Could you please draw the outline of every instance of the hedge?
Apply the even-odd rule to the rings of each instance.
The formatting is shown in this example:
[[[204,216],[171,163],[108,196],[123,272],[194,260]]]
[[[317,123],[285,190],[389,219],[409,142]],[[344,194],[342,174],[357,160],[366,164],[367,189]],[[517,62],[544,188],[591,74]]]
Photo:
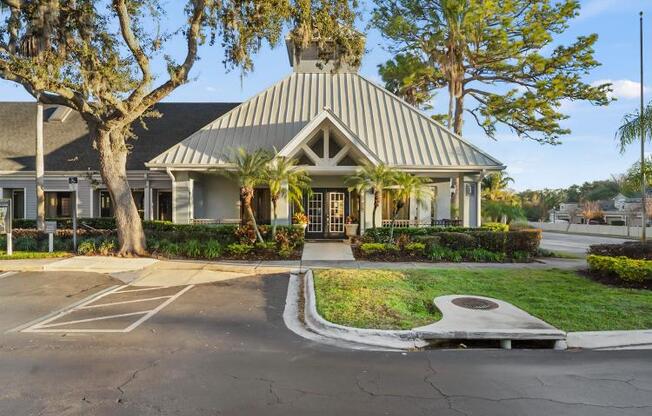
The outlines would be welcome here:
[[[626,242],[623,244],[603,244],[591,245],[589,249],[589,254],[602,256],[621,257],[619,256],[635,259],[641,259],[652,260],[652,242],[644,243],[631,241],[633,242]]]
[[[648,260],[633,259],[622,256],[617,257],[593,255],[586,257],[590,272],[602,275],[619,277],[618,278],[627,282],[643,282],[647,280],[652,280],[652,261]]]
[[[541,231],[537,229],[530,229],[514,231],[489,231],[481,229],[473,229],[453,227],[425,227],[421,228],[404,228],[396,229],[397,236],[408,235],[412,241],[424,242],[427,251],[431,251],[434,247],[439,246],[454,250],[466,250],[481,249],[497,253],[504,253],[512,257],[515,253],[519,255],[536,256],[541,238]],[[389,232],[387,228],[366,229],[362,241],[368,243],[389,243]]]

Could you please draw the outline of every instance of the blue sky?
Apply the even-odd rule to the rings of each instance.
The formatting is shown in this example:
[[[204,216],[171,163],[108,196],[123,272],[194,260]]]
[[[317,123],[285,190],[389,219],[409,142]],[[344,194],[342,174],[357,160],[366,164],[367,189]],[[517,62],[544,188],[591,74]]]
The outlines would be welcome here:
[[[612,174],[623,172],[638,159],[637,147],[632,147],[623,155],[619,154],[614,139],[614,133],[624,114],[637,108],[639,83],[638,38],[638,11],[643,10],[646,15],[646,101],[652,100],[652,0],[581,0],[580,17],[571,22],[571,28],[558,40],[567,43],[579,35],[598,33],[599,39],[596,48],[596,57],[602,65],[585,78],[587,82],[608,80],[614,83],[614,95],[619,99],[607,107],[597,107],[582,103],[564,103],[563,109],[571,118],[564,123],[573,133],[562,139],[563,144],[557,146],[543,145],[519,139],[507,129],[499,129],[496,141],[487,138],[470,117],[465,117],[464,136],[506,164],[508,172],[515,180],[514,188],[518,190],[563,187],[590,180],[607,178]],[[199,102],[226,101],[239,102],[245,100],[288,74],[290,70],[284,45],[273,48],[265,46],[254,58],[255,70],[242,78],[239,71],[226,72],[222,63],[222,52],[219,47],[202,47],[200,60],[192,71],[193,81],[175,91],[166,101],[194,101]],[[372,80],[379,81],[377,65],[388,59],[388,55],[383,49],[383,40],[378,32],[365,30],[368,35],[367,42],[368,52],[364,58],[361,73]],[[31,100],[21,87],[7,81],[0,81],[0,101]],[[446,96],[440,93],[434,100],[435,111],[445,113]],[[363,4],[363,16],[368,15],[369,6]],[[173,11],[168,18],[175,19],[177,13]],[[179,54],[183,51],[179,42]]]

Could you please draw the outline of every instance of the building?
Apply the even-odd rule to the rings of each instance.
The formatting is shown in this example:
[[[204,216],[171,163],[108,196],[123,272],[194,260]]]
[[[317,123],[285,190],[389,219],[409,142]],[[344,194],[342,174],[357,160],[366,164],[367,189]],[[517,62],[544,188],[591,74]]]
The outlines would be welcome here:
[[[229,157],[235,148],[277,150],[280,155],[297,159],[312,178],[312,192],[303,203],[310,222],[307,231],[308,238],[338,238],[343,236],[346,216],[360,223],[361,231],[372,224],[373,194],[360,195],[347,189],[343,180],[362,164],[386,164],[394,168],[431,178],[434,197],[423,206],[411,200],[400,214],[399,225],[431,225],[452,219],[451,202],[456,206],[460,224],[479,227],[481,220],[480,180],[487,172],[505,169],[500,162],[381,87],[359,75],[357,69],[332,60],[325,64],[317,59],[316,46],[296,53],[294,46],[287,44],[292,72],[274,85],[241,104],[158,104],[163,117],[148,122],[148,130],[136,127],[138,138],[129,159],[129,180],[144,218],[166,220],[182,223],[227,223],[239,221],[242,214],[237,185],[219,172],[229,169]],[[69,216],[71,203],[76,205],[80,217],[111,216],[111,203],[98,175],[96,156],[89,146],[78,114],[71,111],[63,122],[49,117],[45,127],[48,216]],[[34,125],[32,113],[34,104],[0,104],[0,125],[11,125],[14,133],[2,131],[0,187],[6,197],[13,197],[18,212],[22,206],[24,216],[34,218],[35,210],[32,149]],[[261,223],[269,223],[271,216],[269,192],[263,187],[255,190],[254,213]],[[289,224],[294,207],[286,201],[279,201],[279,224]],[[377,224],[388,224],[391,201],[388,194],[383,209],[378,210]],[[66,181],[68,176],[79,177],[78,192],[70,192]],[[62,109],[49,109],[53,115]]]

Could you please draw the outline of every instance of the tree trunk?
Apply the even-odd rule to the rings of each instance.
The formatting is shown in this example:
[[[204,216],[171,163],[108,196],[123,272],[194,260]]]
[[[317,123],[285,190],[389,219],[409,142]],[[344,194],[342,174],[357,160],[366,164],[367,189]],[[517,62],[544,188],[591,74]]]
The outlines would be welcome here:
[[[124,136],[118,132],[110,132],[96,131],[94,136],[98,148],[100,161],[100,173],[112,199],[120,249],[118,255],[125,256],[142,255],[146,254],[146,241],[142,225],[142,221],[138,213],[127,178],[126,165],[128,150],[125,144]]]
[[[453,91],[453,85],[450,81],[448,90],[449,96],[448,110],[447,119],[448,123],[447,124],[448,129],[452,129],[453,127],[453,117],[455,105],[455,99]]]
[[[253,210],[251,204],[254,194],[254,190],[250,188],[242,187],[240,192],[241,194],[242,202],[244,206],[244,210],[247,215],[255,233],[257,241],[261,243],[265,243],[259,231]]]
[[[37,97],[36,128],[35,172],[37,207],[37,229],[44,232],[45,226],[45,203],[44,180],[44,159],[43,124],[43,105]]]
[[[372,228],[376,228],[376,215],[378,207],[381,205],[382,199],[382,191],[376,190],[374,190],[374,203],[372,217]]]
[[[453,127],[453,131],[458,135],[462,135],[463,120],[464,104],[464,99],[462,95],[455,98],[455,110]]]
[[[277,197],[273,197],[271,198],[272,208],[273,221],[272,226],[272,241],[275,241],[277,225],[277,205],[278,199]]]

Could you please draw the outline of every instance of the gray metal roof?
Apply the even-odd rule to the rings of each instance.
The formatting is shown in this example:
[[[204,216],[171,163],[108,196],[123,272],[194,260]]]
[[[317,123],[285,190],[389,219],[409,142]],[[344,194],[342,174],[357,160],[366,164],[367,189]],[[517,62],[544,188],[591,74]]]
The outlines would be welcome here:
[[[325,73],[293,73],[284,79],[205,126],[178,144],[151,160],[147,165],[151,167],[206,167],[226,164],[233,149],[242,147],[250,151],[258,148],[271,149],[282,149],[314,118],[327,109],[346,125],[351,132],[381,161],[389,165],[439,169],[444,168],[460,169],[467,168],[499,169],[503,167],[501,163],[383,88],[354,73],[335,74]]]
[[[134,123],[133,129],[137,139],[128,141],[131,148],[126,167],[130,170],[146,170],[144,163],[174,145],[203,126],[235,107],[238,103],[159,103],[153,107],[162,114],[160,118],[151,118],[146,120],[146,130],[139,121]],[[65,107],[47,105],[44,109],[44,135],[45,169],[49,171],[72,171],[99,170],[99,163],[97,153],[91,146],[87,124],[77,111],[64,112]],[[35,102],[0,102],[0,171],[34,171],[36,108]]]

